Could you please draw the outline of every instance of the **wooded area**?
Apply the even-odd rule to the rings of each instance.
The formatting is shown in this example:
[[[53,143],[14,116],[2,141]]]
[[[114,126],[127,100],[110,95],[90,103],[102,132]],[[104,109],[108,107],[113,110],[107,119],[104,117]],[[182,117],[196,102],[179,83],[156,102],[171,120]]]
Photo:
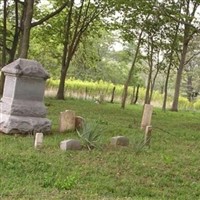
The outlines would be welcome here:
[[[173,99],[171,110],[178,111],[179,95],[186,96],[189,101],[195,101],[200,91],[199,40],[200,26],[200,2],[197,0],[151,0],[153,1],[141,0],[137,1],[115,0],[70,0],[66,1],[47,0],[49,1],[40,0],[36,1],[32,0],[4,0],[0,2],[0,40],[1,68],[19,57],[37,60],[50,72],[53,79],[60,79],[57,94],[57,99],[64,99],[65,89],[65,82],[68,78],[72,77],[83,80],[106,81],[116,84],[123,84],[124,86],[122,102],[120,107],[125,108],[127,96],[128,87],[133,86],[138,90],[139,86],[144,86],[146,89],[144,103],[151,103],[153,91],[158,90],[163,94],[163,110],[166,110],[166,104],[168,96],[171,95]],[[1,95],[3,90],[4,77],[2,73],[1,78]],[[122,49],[116,50],[116,43],[124,45]]]

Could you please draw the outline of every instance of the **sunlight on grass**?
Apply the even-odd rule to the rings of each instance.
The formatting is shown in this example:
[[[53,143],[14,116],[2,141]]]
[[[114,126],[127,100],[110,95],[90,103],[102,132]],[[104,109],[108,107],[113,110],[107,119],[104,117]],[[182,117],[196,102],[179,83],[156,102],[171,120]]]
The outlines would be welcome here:
[[[44,147],[38,150],[33,148],[34,140],[33,136],[26,136],[28,137],[0,135],[0,182],[0,199],[32,199],[36,200],[41,199],[85,199],[110,200],[115,199],[124,200],[134,199],[138,200],[161,199],[200,199],[200,173],[199,169],[200,141],[200,124],[199,126],[200,113],[196,112],[183,112],[176,113],[168,112],[164,113],[158,109],[154,109],[152,121],[153,130],[151,144],[151,148],[141,148],[138,154],[135,150],[139,142],[143,140],[143,133],[140,129],[142,107],[135,105],[128,105],[125,110],[120,109],[120,104],[96,104],[91,101],[87,101],[72,99],[68,99],[64,101],[57,101],[52,98],[46,98],[45,102],[48,108],[48,118],[52,120],[52,134],[44,137]],[[77,132],[61,133],[58,132],[58,120],[60,112],[68,109],[73,110],[88,121],[97,121],[101,136],[98,142],[102,149],[75,151],[62,152],[59,148],[59,144],[62,140],[72,138],[78,138]],[[109,144],[110,138],[117,135],[123,135],[129,138],[130,142],[129,147],[111,147]]]

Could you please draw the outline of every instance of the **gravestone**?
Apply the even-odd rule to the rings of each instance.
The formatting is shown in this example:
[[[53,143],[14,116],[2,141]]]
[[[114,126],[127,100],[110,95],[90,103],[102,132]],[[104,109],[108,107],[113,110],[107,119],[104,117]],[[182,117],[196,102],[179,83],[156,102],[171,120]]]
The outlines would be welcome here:
[[[35,141],[34,146],[35,148],[40,147],[42,146],[43,142],[43,133],[36,133],[35,136]]]
[[[60,122],[59,131],[61,132],[70,131],[74,131],[75,129],[75,112],[71,110],[67,110],[65,111],[60,113]]]
[[[48,73],[44,70],[41,64],[35,61],[31,60],[23,59],[20,58],[15,61],[2,68],[2,72],[4,72],[5,76],[5,83],[4,87],[3,96],[0,103],[0,132],[8,134],[32,134],[38,132],[49,133],[51,130],[51,121],[45,118],[47,112],[45,107],[43,101],[45,86],[45,82],[49,77]]]
[[[144,140],[144,144],[150,147],[151,138],[152,126],[146,126]]]
[[[153,109],[153,106],[149,104],[145,104],[144,107],[142,119],[141,124],[141,129],[145,130],[147,126],[150,126],[151,125],[151,121]]]
[[[78,131],[79,130],[83,129],[85,121],[84,118],[83,118],[80,116],[75,116],[75,127]]]
[[[114,136],[116,137],[112,137],[111,140],[111,145],[116,146],[128,146],[129,144],[129,139],[127,137],[123,136]]]
[[[68,150],[81,150],[82,148],[81,143],[80,145],[80,141],[73,139],[69,139],[67,140],[61,141],[60,145],[60,149],[65,151]]]

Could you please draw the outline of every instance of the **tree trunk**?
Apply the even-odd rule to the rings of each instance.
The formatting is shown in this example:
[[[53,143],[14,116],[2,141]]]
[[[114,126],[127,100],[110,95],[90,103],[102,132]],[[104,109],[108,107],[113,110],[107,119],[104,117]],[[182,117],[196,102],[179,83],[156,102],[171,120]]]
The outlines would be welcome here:
[[[6,47],[7,31],[7,0],[4,0],[3,9],[3,42],[2,57],[2,63],[1,68],[5,66],[6,64],[6,49],[7,45]],[[4,95],[3,94],[4,84],[5,77],[3,73],[1,71],[0,84],[0,96]]]
[[[121,108],[124,109],[125,107],[125,105],[128,93],[128,87],[132,78],[133,74],[133,73],[137,59],[139,52],[141,41],[142,39],[143,29],[142,29],[139,36],[137,45],[136,50],[132,64],[131,68],[130,68],[128,76],[126,81],[124,85],[124,88],[122,97]]]
[[[150,89],[149,101],[151,102],[153,94],[153,90],[154,90],[155,83],[159,70],[160,69],[157,69],[156,74],[154,76]]]
[[[136,88],[137,87],[133,86],[133,90],[130,104],[133,104],[135,97],[135,92]]]
[[[152,67],[151,65],[148,77],[147,85],[146,89],[145,98],[144,104],[150,104],[150,93],[151,83],[152,71]]]
[[[115,91],[116,87],[113,87],[111,99],[110,103],[113,103],[114,101]]]
[[[177,73],[175,87],[174,97],[172,105],[171,111],[176,111],[177,113],[178,109],[178,102],[180,90],[181,83],[183,70],[184,68],[187,52],[188,47],[189,43],[188,34],[189,36],[189,30],[187,25],[185,25],[184,38],[183,47],[181,55],[181,58],[179,66]]]
[[[22,58],[27,58],[28,54],[29,45],[30,37],[31,23],[33,15],[33,12],[34,0],[25,0],[24,5],[23,16],[21,26],[21,33],[19,49],[19,57]]]
[[[12,44],[12,46],[10,52],[9,59],[8,63],[10,63],[14,61],[16,52],[17,50],[18,43],[20,34],[19,23],[19,16],[18,7],[18,3],[19,2],[15,1],[15,30],[13,39]]]
[[[64,97],[65,95],[64,96],[65,90],[65,82],[67,71],[69,67],[70,63],[70,61],[68,58],[67,61],[62,67],[61,73],[60,76],[60,80],[59,87],[57,93],[56,98],[60,100],[64,100],[66,98]]]
[[[188,71],[187,76],[187,97],[190,102],[193,100],[193,93],[192,95],[193,91],[192,82],[192,77],[189,73]]]
[[[167,74],[164,87],[164,95],[162,109],[164,111],[166,111],[166,107],[168,92],[168,85],[169,79],[171,68],[171,62],[168,67]]]
[[[140,85],[138,83],[136,90],[135,99],[133,103],[134,104],[136,104],[139,96],[139,91]]]

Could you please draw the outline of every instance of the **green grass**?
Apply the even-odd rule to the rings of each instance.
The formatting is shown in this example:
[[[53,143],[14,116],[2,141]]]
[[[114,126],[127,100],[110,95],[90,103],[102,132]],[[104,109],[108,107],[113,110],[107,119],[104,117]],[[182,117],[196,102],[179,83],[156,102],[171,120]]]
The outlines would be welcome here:
[[[183,111],[176,113],[169,111],[165,113],[158,109],[154,109],[152,121],[153,130],[151,144],[151,148],[145,148],[139,149],[138,144],[143,140],[143,133],[140,129],[142,107],[135,105],[127,105],[125,110],[120,109],[120,104],[96,104],[91,101],[87,101],[68,99],[65,101],[57,101],[53,99],[44,99],[48,109],[48,118],[52,120],[52,134],[44,137],[44,147],[38,150],[33,148],[34,137],[30,136],[23,137],[19,136],[14,136],[0,135],[0,199],[6,200],[21,199],[44,200],[65,199],[74,200],[78,199],[89,200],[128,200],[132,199],[141,200],[179,199],[181,200],[200,199],[200,163],[199,159],[200,151],[200,112],[193,112]],[[77,133],[66,133],[60,134],[58,131],[59,117],[59,113],[67,109],[75,111],[77,115],[84,117],[88,121],[98,123],[102,131],[99,143],[102,149],[75,151],[64,152],[59,149],[59,144],[63,139],[74,138],[78,138]],[[122,135],[126,136],[130,139],[130,143],[129,147],[114,148],[109,146],[111,136]]]

